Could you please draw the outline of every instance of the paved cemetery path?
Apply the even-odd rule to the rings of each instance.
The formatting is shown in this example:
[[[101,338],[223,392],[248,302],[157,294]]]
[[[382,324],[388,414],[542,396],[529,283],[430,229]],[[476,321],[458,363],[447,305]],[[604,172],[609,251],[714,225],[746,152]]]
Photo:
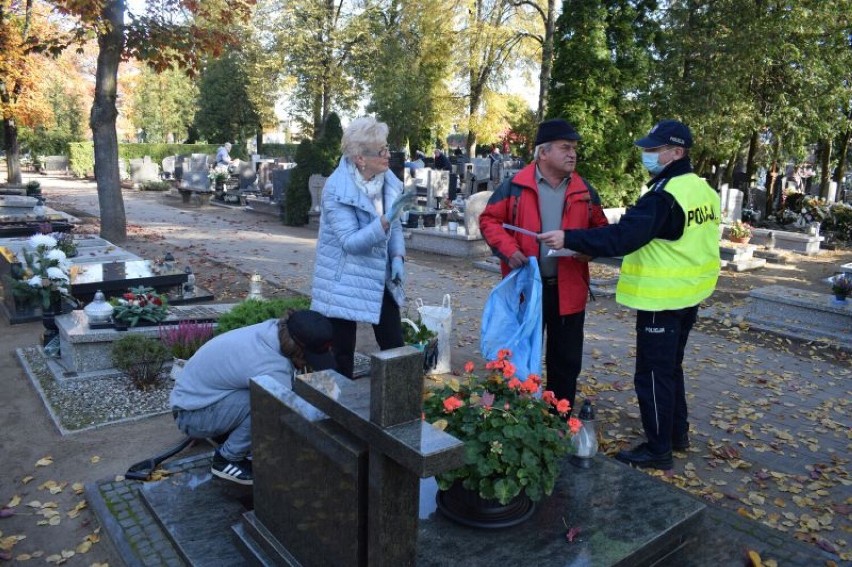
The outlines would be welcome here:
[[[850,365],[848,359],[837,359],[818,347],[791,349],[772,339],[757,340],[735,327],[725,334],[696,330],[689,341],[687,364],[693,447],[676,458],[673,474],[659,477],[735,513],[723,520],[765,558],[775,558],[779,565],[808,565],[817,556],[850,558],[849,443]],[[14,359],[14,348],[36,343],[40,325],[0,326],[4,361],[1,382],[5,410],[0,416],[0,453],[4,458],[4,471],[0,478],[0,505],[17,493],[24,501],[60,499],[60,508],[72,509],[77,500],[69,485],[53,496],[43,482],[92,482],[122,473],[129,464],[163,449],[179,438],[169,415],[63,437],[59,436]],[[178,263],[191,262],[205,254],[247,274],[258,272],[272,285],[309,293],[312,273],[315,231],[282,226],[278,220],[236,209],[209,207],[194,209],[164,203],[161,194],[124,192],[128,222],[160,235],[177,250]],[[633,314],[602,297],[589,308],[584,368],[580,381],[581,393],[596,398],[606,453],[636,442],[641,428],[632,388],[633,352]],[[479,319],[488,292],[499,280],[498,275],[472,268],[468,260],[414,253],[407,264],[409,296],[434,305],[448,292],[453,298],[453,368],[460,368],[466,359],[477,359]],[[28,535],[14,550],[55,552],[76,547],[94,528],[93,518],[84,511],[83,520],[67,518],[64,513],[60,526],[36,526],[42,516],[0,519],[1,539],[20,530]],[[68,207],[98,215],[97,198],[93,182],[41,177],[51,207]],[[89,565],[98,560],[119,564],[109,547],[101,542],[83,557],[71,557],[67,565]],[[366,328],[359,334],[359,350],[370,351],[371,334]],[[753,518],[773,527],[771,539],[761,527],[742,518]],[[51,455],[52,465],[35,467],[37,460]],[[36,478],[24,486],[22,479],[31,474]],[[704,322],[707,331],[719,323]],[[798,540],[806,541],[811,545],[799,548]]]

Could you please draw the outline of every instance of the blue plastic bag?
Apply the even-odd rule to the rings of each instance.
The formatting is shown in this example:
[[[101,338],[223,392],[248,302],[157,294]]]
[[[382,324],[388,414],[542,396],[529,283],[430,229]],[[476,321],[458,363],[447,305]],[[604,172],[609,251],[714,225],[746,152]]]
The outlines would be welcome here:
[[[506,348],[512,351],[511,363],[515,365],[517,378],[524,382],[531,373],[541,376],[542,338],[543,317],[542,312],[542,282],[536,258],[530,257],[529,263],[510,272],[491,292],[484,308],[481,334],[480,351],[487,360],[495,360],[500,349]]]

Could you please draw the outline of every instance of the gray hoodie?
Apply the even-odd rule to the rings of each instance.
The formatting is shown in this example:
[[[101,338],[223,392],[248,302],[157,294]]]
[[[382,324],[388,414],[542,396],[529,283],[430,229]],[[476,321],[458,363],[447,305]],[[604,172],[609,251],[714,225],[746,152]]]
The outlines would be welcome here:
[[[263,375],[271,376],[291,389],[294,368],[290,360],[281,354],[279,345],[277,319],[272,319],[261,323],[233,330],[218,336],[204,344],[187,362],[183,372],[170,395],[171,406],[187,410],[194,410],[209,406],[235,390],[248,389],[251,378]]]

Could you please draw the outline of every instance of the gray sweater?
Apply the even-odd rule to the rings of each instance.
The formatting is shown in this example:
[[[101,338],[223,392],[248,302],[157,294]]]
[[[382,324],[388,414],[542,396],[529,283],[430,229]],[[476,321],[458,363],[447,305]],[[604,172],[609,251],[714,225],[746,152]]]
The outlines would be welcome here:
[[[187,362],[180,378],[176,383],[170,396],[171,406],[187,410],[194,410],[209,406],[235,390],[248,389],[251,378],[263,375],[269,376],[291,388],[294,368],[290,360],[281,354],[278,338],[277,319],[272,319],[258,324],[233,330],[218,336],[204,344]]]

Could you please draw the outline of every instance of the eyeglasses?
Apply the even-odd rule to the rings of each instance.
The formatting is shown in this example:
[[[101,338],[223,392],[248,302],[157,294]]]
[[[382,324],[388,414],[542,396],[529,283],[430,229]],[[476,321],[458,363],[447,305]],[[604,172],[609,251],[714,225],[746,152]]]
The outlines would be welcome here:
[[[390,151],[388,146],[384,146],[379,150],[374,152],[368,151],[361,152],[364,157],[389,157]]]

